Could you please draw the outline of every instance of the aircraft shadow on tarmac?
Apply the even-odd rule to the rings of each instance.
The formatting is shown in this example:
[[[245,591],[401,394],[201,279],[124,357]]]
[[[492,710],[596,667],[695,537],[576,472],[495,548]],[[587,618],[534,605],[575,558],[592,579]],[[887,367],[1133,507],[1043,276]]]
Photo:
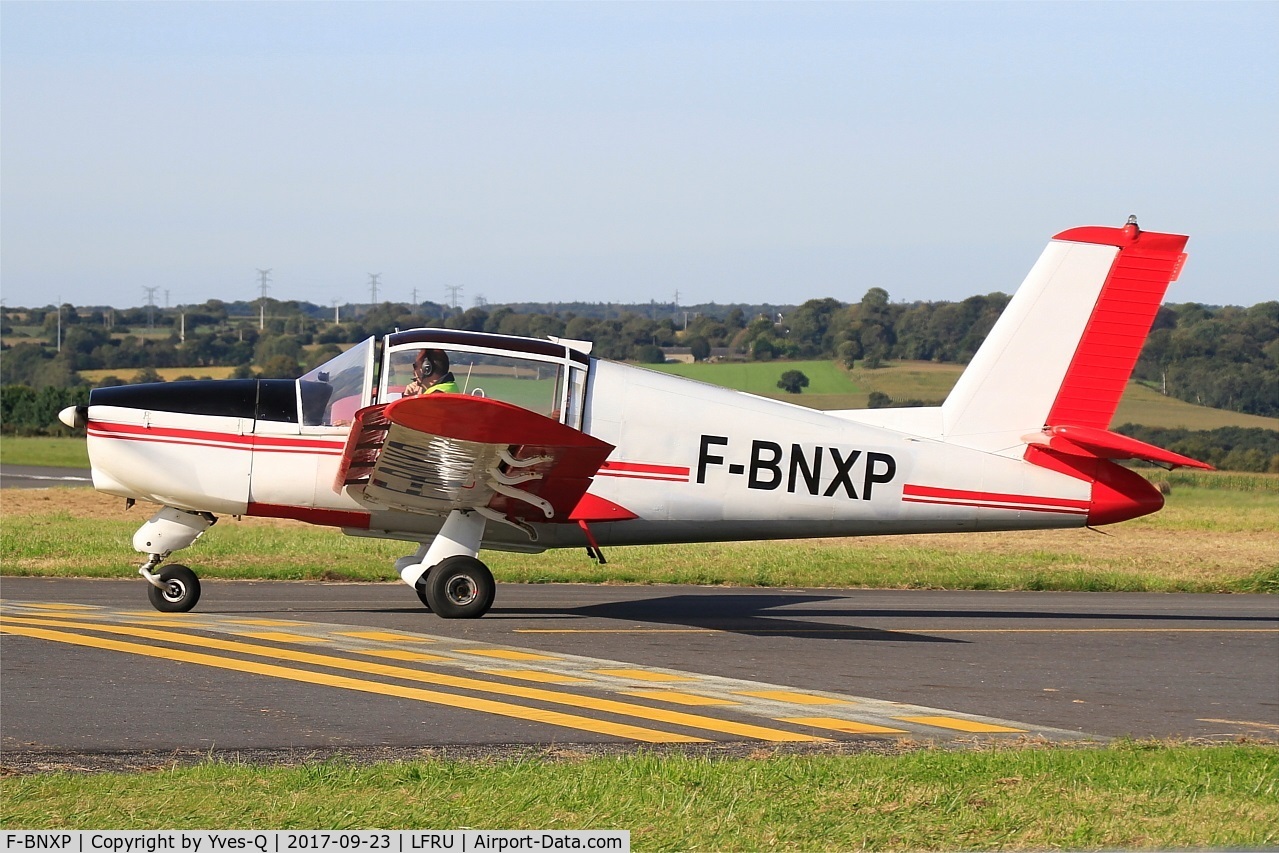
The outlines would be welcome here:
[[[802,637],[812,639],[955,643],[965,643],[970,641],[913,632],[848,624],[848,620],[903,618],[1006,623],[1016,621],[1070,621],[1163,623],[1214,622],[1275,623],[1279,616],[1235,615],[1213,615],[1198,613],[1063,611],[1037,611],[1006,609],[935,609],[889,608],[866,609],[812,606],[821,602],[847,600],[844,596],[783,593],[763,594],[718,593],[710,595],[666,595],[568,608],[547,607],[493,608],[488,618],[596,618],[729,632],[749,635]]]
[[[780,611],[776,609],[840,599],[842,597],[805,594],[745,594],[718,593],[711,595],[669,595],[643,599],[608,602],[571,608],[494,608],[487,618],[504,617],[594,618],[633,623],[643,623],[760,636],[839,640],[957,643],[966,641],[901,631],[844,624],[851,611],[839,609],[809,608]],[[828,617],[842,621],[815,621],[821,617]]]

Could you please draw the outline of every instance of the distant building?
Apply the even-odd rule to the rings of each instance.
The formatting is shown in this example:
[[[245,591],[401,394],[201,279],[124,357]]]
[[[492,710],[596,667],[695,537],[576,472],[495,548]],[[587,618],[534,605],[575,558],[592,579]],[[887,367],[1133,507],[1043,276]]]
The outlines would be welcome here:
[[[682,363],[691,363],[695,361],[690,347],[662,347],[661,350],[667,362]],[[731,361],[745,361],[747,356],[743,353],[735,352],[730,347],[712,347],[708,362]]]
[[[690,347],[662,347],[661,350],[665,358],[666,362],[685,363],[692,363],[695,361]]]

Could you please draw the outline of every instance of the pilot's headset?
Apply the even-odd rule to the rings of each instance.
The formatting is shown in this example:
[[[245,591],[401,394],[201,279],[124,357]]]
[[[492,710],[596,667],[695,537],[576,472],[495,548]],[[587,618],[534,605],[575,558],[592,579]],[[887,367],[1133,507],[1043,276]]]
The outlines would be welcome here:
[[[449,372],[450,366],[449,359],[444,351],[435,349],[423,349],[417,355],[414,362],[414,372],[417,379],[425,385],[428,378],[441,378]],[[424,371],[424,367],[429,369]]]

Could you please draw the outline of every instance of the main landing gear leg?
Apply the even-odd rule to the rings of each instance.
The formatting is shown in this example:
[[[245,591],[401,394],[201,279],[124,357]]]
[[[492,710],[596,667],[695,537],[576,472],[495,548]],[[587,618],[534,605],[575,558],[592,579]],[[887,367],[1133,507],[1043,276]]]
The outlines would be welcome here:
[[[414,557],[396,563],[403,581],[412,586],[429,609],[444,618],[478,618],[488,611],[494,601],[495,585],[491,572],[477,557],[483,535],[486,519],[479,513],[453,510],[430,546],[422,546]]]

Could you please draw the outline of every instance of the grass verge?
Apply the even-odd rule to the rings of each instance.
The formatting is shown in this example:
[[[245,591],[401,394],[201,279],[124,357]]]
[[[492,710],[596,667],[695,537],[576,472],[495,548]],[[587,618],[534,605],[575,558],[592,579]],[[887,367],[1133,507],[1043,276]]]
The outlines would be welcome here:
[[[1109,528],[1107,536],[1092,530],[1037,531],[607,548],[608,565],[594,565],[577,548],[526,556],[486,551],[483,556],[501,582],[677,583],[779,587],[831,587],[1200,592],[1279,592],[1279,494],[1177,486],[1162,512]],[[154,509],[143,505],[126,514],[122,500],[85,489],[0,491],[0,572],[11,575],[122,577],[131,575],[138,560],[130,545],[132,534]],[[225,518],[176,560],[190,563],[204,577],[274,579],[394,580],[393,559],[412,551],[409,543],[346,537],[334,529],[281,520]]]
[[[998,748],[986,751],[921,750],[895,755],[768,755],[743,760],[644,753],[622,757],[412,762],[368,765],[334,762],[285,768],[218,763],[138,774],[49,774],[7,777],[0,822],[4,827],[122,829],[191,827],[332,828],[630,829],[634,849],[969,850],[1264,848],[1279,844],[1279,749],[1266,745],[1212,746],[1125,744],[1101,749]]]
[[[86,440],[82,437],[50,437],[4,436],[0,439],[0,457],[6,465],[16,465],[76,468],[86,469],[90,467]]]

